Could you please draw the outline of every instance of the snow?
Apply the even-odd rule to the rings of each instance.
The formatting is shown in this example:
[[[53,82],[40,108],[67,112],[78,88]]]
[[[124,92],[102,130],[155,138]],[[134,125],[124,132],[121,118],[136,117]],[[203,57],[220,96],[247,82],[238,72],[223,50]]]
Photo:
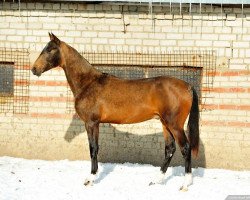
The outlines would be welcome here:
[[[189,190],[185,192],[178,191],[184,180],[184,167],[170,167],[162,183],[153,185],[148,185],[160,174],[160,168],[151,165],[133,164],[127,163],[121,164],[99,163],[99,172],[96,178],[95,185],[87,187],[83,185],[85,178],[89,175],[90,165],[90,161],[72,161],[64,160],[58,161],[28,160],[19,158],[5,157],[0,157],[0,200],[13,200],[17,199],[26,200],[59,200],[76,200],[80,199],[103,200],[119,199],[144,200],[155,199],[159,200],[164,199],[203,199],[224,199],[229,195],[250,195],[250,171],[234,171],[219,169],[209,169],[199,168],[193,169],[193,185],[189,186]]]

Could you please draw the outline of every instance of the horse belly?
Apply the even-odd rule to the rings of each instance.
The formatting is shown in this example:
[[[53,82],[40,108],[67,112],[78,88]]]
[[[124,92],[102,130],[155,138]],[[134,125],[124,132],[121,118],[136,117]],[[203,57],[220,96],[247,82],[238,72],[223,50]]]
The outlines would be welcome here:
[[[125,124],[136,123],[148,120],[154,118],[158,113],[158,106],[155,100],[156,96],[154,88],[154,84],[150,82],[142,82],[138,83],[134,81],[122,83],[119,82],[114,85],[112,90],[108,90],[104,93],[103,93],[101,105],[102,111],[101,118],[103,122],[110,123]]]
[[[131,106],[121,108],[117,108],[113,107],[107,110],[102,110],[104,111],[101,116],[101,122],[106,123],[126,124],[137,123],[145,121],[156,117],[157,115],[152,109],[146,108],[142,106],[136,106],[138,107],[133,106],[129,105]]]

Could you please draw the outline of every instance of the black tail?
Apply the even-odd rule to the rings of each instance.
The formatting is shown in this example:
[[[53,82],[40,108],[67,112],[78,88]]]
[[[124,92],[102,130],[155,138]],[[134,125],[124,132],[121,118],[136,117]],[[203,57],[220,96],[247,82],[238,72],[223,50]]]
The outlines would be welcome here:
[[[198,96],[194,88],[192,87],[193,98],[192,103],[191,110],[189,115],[188,126],[188,135],[192,152],[192,154],[196,157],[197,157],[199,149],[199,101]]]

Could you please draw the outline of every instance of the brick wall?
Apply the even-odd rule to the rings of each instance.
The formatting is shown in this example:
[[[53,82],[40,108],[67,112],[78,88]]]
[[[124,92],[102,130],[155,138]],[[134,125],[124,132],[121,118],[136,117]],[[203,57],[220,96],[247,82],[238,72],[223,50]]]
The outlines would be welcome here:
[[[22,3],[19,12],[18,3],[0,3],[0,46],[11,48],[28,48],[31,53],[30,58],[32,62],[48,41],[48,32],[52,31],[60,38],[80,51],[84,50],[93,51],[123,51],[146,52],[157,52],[173,50],[194,50],[198,49],[211,50],[216,50],[218,55],[217,70],[214,74],[214,89],[207,96],[204,108],[201,114],[201,150],[198,160],[194,161],[196,166],[200,166],[235,169],[249,169],[250,137],[250,79],[249,75],[250,59],[250,8],[245,8],[243,17],[241,9],[237,7],[224,7],[222,14],[220,7],[202,6],[202,14],[199,13],[199,7],[192,6],[192,16],[188,12],[188,7],[182,7],[183,15],[179,15],[179,7],[175,6],[171,15],[168,7],[154,7],[153,16],[149,15],[147,6],[132,6],[81,4]],[[39,79],[31,74],[30,79],[30,97],[29,112],[24,115],[5,113],[0,113],[0,155],[18,156],[28,158],[51,159],[89,159],[87,139],[85,130],[78,118],[71,114],[66,114],[66,98],[67,94],[66,81],[63,71],[58,68],[45,73]],[[115,162],[139,162],[159,165],[163,157],[164,142],[162,136],[161,124],[155,119],[144,123],[128,125],[115,125],[105,124],[101,126],[100,143],[100,160]],[[177,152],[172,163],[176,165],[184,163],[179,152]]]

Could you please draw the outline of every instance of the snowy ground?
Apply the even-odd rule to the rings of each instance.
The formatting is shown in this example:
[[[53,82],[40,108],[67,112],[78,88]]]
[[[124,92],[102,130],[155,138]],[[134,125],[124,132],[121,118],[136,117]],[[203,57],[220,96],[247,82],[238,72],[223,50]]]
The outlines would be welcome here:
[[[8,157],[0,157],[0,200],[12,200],[16,199],[21,200],[59,200],[57,199],[69,200],[88,199],[93,200],[97,199],[102,200],[106,199],[110,200],[114,199],[121,200],[125,199],[144,200],[152,199],[156,200],[167,199],[197,199],[201,200],[208,199],[225,199],[229,194],[236,195],[250,194],[250,171],[234,171],[214,169],[202,169],[204,168],[193,169],[194,180],[194,184],[189,187],[189,192],[180,192],[179,188],[182,184],[184,177],[184,167],[179,167],[169,168],[168,172],[162,184],[158,184],[149,186],[149,184],[159,173],[159,167],[149,165],[131,164],[127,163],[123,164],[99,164],[99,175],[94,186],[85,187],[83,183],[89,172],[90,168],[90,162],[86,161],[69,161],[65,160],[61,161],[28,160]]]

